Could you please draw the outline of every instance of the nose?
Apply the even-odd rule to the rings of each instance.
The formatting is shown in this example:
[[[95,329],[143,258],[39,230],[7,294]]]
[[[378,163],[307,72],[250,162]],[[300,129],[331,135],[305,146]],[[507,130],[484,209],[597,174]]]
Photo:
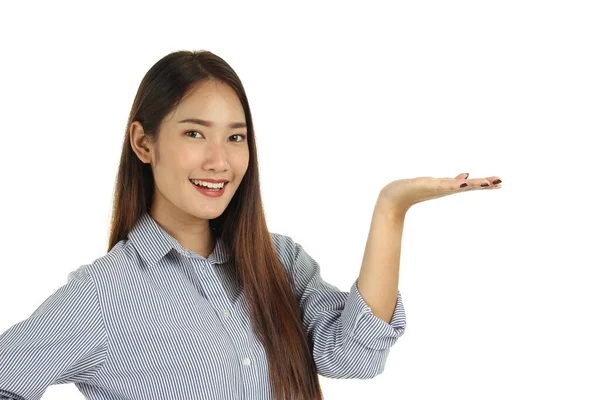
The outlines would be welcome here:
[[[225,170],[227,167],[227,155],[226,144],[224,144],[219,141],[207,141],[208,144],[205,148],[205,157],[207,165],[212,167],[217,170]]]

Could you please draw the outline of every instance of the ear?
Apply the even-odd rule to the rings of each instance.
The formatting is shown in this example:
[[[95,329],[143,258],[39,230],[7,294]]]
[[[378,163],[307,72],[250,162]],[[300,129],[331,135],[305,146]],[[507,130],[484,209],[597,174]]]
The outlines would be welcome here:
[[[132,149],[136,154],[140,160],[144,163],[150,164],[152,160],[151,146],[148,142],[147,137],[145,134],[143,127],[139,121],[133,121],[130,126],[129,131],[129,138]]]

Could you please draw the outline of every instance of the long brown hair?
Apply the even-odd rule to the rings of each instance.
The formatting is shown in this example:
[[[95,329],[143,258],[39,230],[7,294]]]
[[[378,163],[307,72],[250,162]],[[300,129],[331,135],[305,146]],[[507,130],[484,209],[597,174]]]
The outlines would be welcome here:
[[[129,114],[115,186],[108,250],[112,249],[115,244],[124,239],[142,215],[150,210],[154,189],[154,181],[150,165],[141,162],[131,147],[129,136],[129,127],[134,120],[142,124],[146,137],[154,143],[158,138],[160,125],[164,117],[171,112],[191,89],[204,80],[216,80],[229,85],[237,94],[245,112],[249,153],[249,166],[237,191],[223,213],[218,217],[208,222],[216,238],[222,238],[228,252],[231,265],[241,285],[251,312],[251,319],[255,333],[263,345],[267,356],[273,393],[276,399],[322,400],[322,395],[312,351],[302,324],[299,302],[292,289],[293,281],[283,266],[274,247],[266,222],[260,192],[258,163],[252,118],[245,91],[238,76],[226,61],[209,51],[176,51],[165,56],[153,65],[142,79]]]

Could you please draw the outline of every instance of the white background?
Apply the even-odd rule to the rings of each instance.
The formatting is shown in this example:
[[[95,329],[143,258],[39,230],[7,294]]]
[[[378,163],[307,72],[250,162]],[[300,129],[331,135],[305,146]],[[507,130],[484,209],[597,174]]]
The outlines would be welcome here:
[[[67,273],[106,254],[112,195],[127,117],[141,78],[155,62],[173,50],[210,50],[230,63],[244,82],[254,119],[263,197],[269,230],[293,237],[321,266],[323,279],[348,292],[359,272],[378,190],[393,180],[421,176],[452,177],[467,171],[472,179],[496,175],[502,179],[502,189],[465,192],[421,203],[408,211],[402,243],[399,286],[407,313],[407,330],[392,348],[384,373],[371,380],[338,380],[320,377],[325,399],[599,399],[600,353],[598,231],[598,151],[600,91],[600,33],[597,1],[465,1],[404,2],[175,2],[148,3],[29,2],[2,6],[0,82],[1,137],[0,142],[1,200],[0,333],[28,316],[52,293],[67,282]],[[52,385],[44,399],[83,399],[74,385]]]

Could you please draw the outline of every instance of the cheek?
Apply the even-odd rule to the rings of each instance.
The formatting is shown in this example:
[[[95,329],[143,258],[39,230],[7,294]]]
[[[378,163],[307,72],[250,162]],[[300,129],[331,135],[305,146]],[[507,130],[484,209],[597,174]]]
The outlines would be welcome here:
[[[235,160],[235,165],[234,167],[236,172],[240,175],[244,175],[247,170],[249,166],[249,153],[247,149],[243,154],[238,155],[238,156]]]
[[[187,170],[195,168],[201,160],[201,155],[195,154],[191,151],[183,149],[181,149],[177,152],[171,153],[172,161],[173,165],[177,166],[178,170]]]

